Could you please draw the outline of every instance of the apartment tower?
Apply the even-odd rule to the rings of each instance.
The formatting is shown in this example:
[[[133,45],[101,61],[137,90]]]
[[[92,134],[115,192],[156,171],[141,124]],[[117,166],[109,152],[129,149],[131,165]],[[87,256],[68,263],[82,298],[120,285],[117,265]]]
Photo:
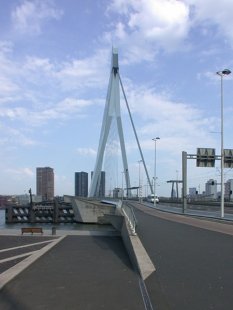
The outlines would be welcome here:
[[[88,196],[88,174],[89,173],[81,171],[83,172],[75,172],[75,196],[79,196],[86,197]]]
[[[42,196],[42,200],[53,200],[54,196],[54,172],[52,168],[48,167],[38,167],[36,170],[36,178],[37,182],[36,186],[37,190],[37,194],[38,196]]]

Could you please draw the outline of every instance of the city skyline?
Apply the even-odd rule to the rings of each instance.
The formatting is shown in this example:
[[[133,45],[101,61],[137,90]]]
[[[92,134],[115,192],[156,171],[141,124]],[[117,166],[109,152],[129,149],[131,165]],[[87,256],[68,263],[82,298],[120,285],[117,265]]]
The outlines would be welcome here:
[[[227,0],[221,3],[211,1],[191,0],[176,1],[162,0],[129,0],[124,2],[116,0],[92,2],[59,0],[29,1],[8,0],[2,4],[0,15],[0,138],[1,147],[0,160],[2,175],[0,183],[0,194],[22,194],[30,188],[36,193],[36,167],[53,166],[55,174],[55,195],[73,194],[73,176],[75,171],[93,172],[103,115],[111,62],[112,47],[118,48],[120,72],[136,129],[150,176],[154,176],[154,147],[153,138],[160,137],[157,146],[157,188],[159,196],[170,196],[170,186],[166,180],[181,178],[181,153],[195,154],[198,147],[216,148],[216,154],[220,154],[220,77],[215,73],[226,68],[233,70],[232,50],[233,44],[231,12],[233,8],[232,0]],[[121,109],[130,177],[132,186],[138,186],[138,162],[140,158],[124,102],[121,99]],[[233,96],[233,74],[224,78],[224,148],[233,150],[233,144],[231,135],[233,119],[232,100]],[[220,161],[216,162],[216,168],[195,168],[195,161],[188,160],[188,187],[203,187],[206,179],[220,180]],[[119,162],[115,165],[118,169],[115,187],[121,187],[122,167],[119,156]],[[232,169],[224,169],[225,180],[233,178]],[[145,177],[142,171],[143,181]]]
[[[33,199],[39,201],[47,200],[52,200],[55,195],[53,195],[55,186],[54,181],[54,173],[53,168],[49,167],[37,167],[37,176],[36,180],[37,186],[37,192],[32,194]],[[221,189],[220,187],[221,183],[218,183],[216,179],[206,179],[202,185],[202,187],[199,183],[198,187],[188,187],[188,198],[199,198],[219,200],[221,195]],[[77,196],[88,197],[89,181],[88,172],[82,171],[78,172],[75,172],[74,184],[74,195]],[[96,196],[103,197],[103,193],[105,193],[105,197],[126,197],[126,189],[123,185],[123,195],[122,192],[122,186],[117,187],[109,188],[109,186],[106,187],[105,172],[101,170],[101,179],[99,191],[99,194]],[[172,181],[169,181],[170,185],[170,193],[165,196],[160,196],[163,197],[178,199],[176,198],[182,198],[182,185],[179,180],[176,186],[171,184],[172,182],[176,183],[176,179]],[[232,200],[233,186],[233,179],[227,179],[224,183],[223,190],[224,188],[224,197],[228,200]],[[4,195],[0,194],[0,197],[17,197],[21,201],[28,201],[29,203],[30,198],[29,196],[31,189],[29,189],[28,193],[22,193],[18,195]],[[150,191],[149,184],[141,183],[141,193],[142,197],[146,197],[150,195]],[[138,197],[139,193],[138,188],[134,188],[131,192],[132,197]],[[46,193],[46,196],[39,192],[43,191]],[[49,186],[47,186],[47,178],[49,181]],[[49,197],[47,196],[47,188],[49,192]],[[90,177],[92,178],[93,172],[92,170]],[[42,176],[44,173],[43,182],[42,181]],[[176,193],[178,188],[178,194]]]

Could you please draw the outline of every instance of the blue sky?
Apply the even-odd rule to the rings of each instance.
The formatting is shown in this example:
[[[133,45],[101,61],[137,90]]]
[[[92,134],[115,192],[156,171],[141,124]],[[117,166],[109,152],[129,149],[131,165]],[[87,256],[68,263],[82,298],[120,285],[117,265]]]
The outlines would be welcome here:
[[[159,136],[157,144],[158,195],[169,195],[171,189],[166,180],[181,178],[181,152],[186,151],[190,154],[195,154],[197,147],[207,147],[216,148],[216,154],[220,153],[220,78],[215,72],[226,68],[233,69],[232,51],[233,47],[232,18],[233,4],[232,0],[213,1],[209,0],[98,0],[42,0],[1,0],[0,22],[0,167],[1,171],[0,194],[22,194],[31,187],[34,194],[36,189],[36,167],[43,166],[53,167],[55,172],[55,191],[57,195],[74,194],[74,171],[92,171],[94,167],[110,71],[112,46],[117,47],[119,52],[120,73],[150,176],[154,175],[154,143],[151,138]],[[139,165],[140,156],[131,129],[124,101],[122,100],[122,116],[131,182],[133,186],[138,185]],[[224,78],[224,148],[233,148],[232,137],[233,112],[232,104],[233,92],[232,75]],[[205,181],[211,178],[219,180],[219,161],[213,169],[195,168],[195,160],[188,162],[188,187],[200,186],[203,191]],[[118,171],[118,186],[121,186],[121,161],[119,156]],[[225,170],[225,179],[233,178],[232,170]],[[146,185],[145,175],[141,176]]]

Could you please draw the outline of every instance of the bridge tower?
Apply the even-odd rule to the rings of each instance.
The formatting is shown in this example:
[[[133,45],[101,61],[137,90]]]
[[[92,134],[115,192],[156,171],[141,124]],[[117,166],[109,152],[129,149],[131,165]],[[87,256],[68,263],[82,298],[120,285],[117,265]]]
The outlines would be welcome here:
[[[119,137],[124,173],[125,181],[127,192],[127,197],[131,196],[130,185],[130,180],[125,145],[123,131],[120,108],[120,85],[123,92],[130,118],[138,145],[141,156],[150,186],[153,193],[153,190],[150,181],[141,149],[139,143],[129,108],[119,73],[118,56],[118,50],[115,48],[113,48],[112,53],[112,59],[111,70],[107,94],[105,107],[100,136],[97,157],[94,169],[89,192],[89,197],[94,197],[98,196],[100,182],[101,176],[101,172],[103,161],[104,153],[112,122],[116,118],[117,129]]]

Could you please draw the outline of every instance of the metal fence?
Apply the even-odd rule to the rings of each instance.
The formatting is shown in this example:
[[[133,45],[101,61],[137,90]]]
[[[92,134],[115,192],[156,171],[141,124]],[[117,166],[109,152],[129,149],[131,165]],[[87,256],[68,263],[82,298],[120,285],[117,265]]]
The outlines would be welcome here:
[[[133,208],[128,202],[124,202],[123,204],[122,202],[122,211],[124,215],[127,219],[131,230],[134,235],[136,235],[136,232],[137,220],[135,216]]]

